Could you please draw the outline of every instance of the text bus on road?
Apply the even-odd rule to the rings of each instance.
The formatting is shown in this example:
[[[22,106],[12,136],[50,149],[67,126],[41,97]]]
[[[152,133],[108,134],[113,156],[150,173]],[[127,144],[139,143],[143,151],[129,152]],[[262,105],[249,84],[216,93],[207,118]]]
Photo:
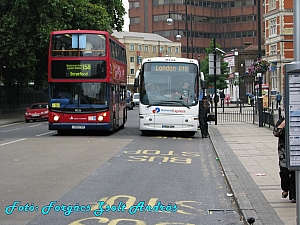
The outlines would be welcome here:
[[[48,58],[49,107],[49,130],[57,130],[58,134],[73,130],[87,130],[98,131],[103,130],[113,132],[119,128],[123,128],[127,118],[126,103],[126,82],[127,78],[126,57],[126,47],[109,33],[104,31],[86,30],[64,30],[62,31],[53,31],[50,36],[50,42]]]
[[[153,58],[146,58],[142,61],[141,68],[136,75],[135,86],[139,88],[140,97],[139,116],[139,129],[144,135],[148,131],[176,131],[185,132],[187,135],[192,136],[198,131],[199,91],[199,65],[197,60],[192,59],[169,57],[155,57]]]

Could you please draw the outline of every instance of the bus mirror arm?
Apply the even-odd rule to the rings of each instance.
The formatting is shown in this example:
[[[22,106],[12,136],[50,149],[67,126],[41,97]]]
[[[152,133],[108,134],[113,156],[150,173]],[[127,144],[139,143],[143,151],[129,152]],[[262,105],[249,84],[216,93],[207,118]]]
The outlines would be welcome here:
[[[134,87],[137,88],[139,87],[139,78],[141,71],[141,69],[138,69],[136,72],[134,83]]]
[[[135,88],[139,87],[139,78],[135,78],[134,83],[134,87],[137,87]]]

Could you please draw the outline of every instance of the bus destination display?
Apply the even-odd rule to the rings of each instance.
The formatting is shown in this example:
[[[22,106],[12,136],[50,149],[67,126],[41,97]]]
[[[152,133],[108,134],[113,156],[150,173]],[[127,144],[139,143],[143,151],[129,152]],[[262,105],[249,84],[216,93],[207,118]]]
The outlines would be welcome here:
[[[195,73],[197,69],[196,65],[191,65],[180,63],[146,63],[144,67],[145,71],[158,72],[164,72],[181,73]]]
[[[65,61],[52,61],[52,78],[70,78],[74,79],[91,78],[105,78],[106,76],[105,70],[106,66],[104,65],[106,65],[105,61],[74,61],[69,60]]]
[[[91,64],[66,64],[66,75],[70,77],[91,77]]]

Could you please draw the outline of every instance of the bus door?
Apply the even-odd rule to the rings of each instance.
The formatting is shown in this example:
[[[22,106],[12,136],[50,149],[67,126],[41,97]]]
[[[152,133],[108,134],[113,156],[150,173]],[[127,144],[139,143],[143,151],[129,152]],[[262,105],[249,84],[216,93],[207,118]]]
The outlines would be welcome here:
[[[116,116],[115,118],[116,114],[116,85],[114,84],[110,84],[110,96],[109,94],[110,98],[110,120],[111,128],[115,129],[116,125]]]
[[[115,110],[116,122],[119,127],[121,123],[120,121],[120,118],[122,118],[122,116],[120,116],[120,102],[121,96],[120,85],[116,84],[118,85],[115,85],[116,90],[115,94],[116,96],[116,105]]]

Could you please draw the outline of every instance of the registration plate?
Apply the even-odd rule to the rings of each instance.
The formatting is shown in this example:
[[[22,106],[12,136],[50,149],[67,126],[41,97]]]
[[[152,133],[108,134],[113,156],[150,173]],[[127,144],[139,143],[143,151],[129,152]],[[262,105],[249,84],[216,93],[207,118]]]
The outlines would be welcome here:
[[[175,128],[175,126],[173,125],[162,125],[162,128]]]
[[[85,126],[82,126],[74,125],[73,124],[72,129],[85,129]]]
[[[39,117],[39,114],[32,114],[32,117]]]

